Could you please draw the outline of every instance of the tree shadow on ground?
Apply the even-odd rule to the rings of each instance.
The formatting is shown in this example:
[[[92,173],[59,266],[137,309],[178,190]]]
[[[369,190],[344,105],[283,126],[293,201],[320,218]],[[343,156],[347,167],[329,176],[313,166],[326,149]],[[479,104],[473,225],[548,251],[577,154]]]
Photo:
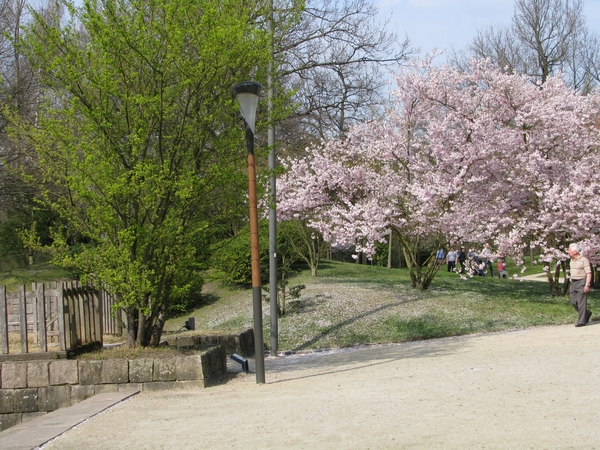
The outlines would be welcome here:
[[[360,370],[376,366],[382,366],[399,360],[407,359],[437,357],[461,351],[469,351],[467,339],[472,336],[460,336],[431,340],[407,342],[396,344],[390,344],[371,346],[354,347],[329,351],[316,352],[312,354],[304,354],[273,358],[267,358],[266,363],[267,372],[277,373],[284,378],[268,382],[275,384],[289,381],[316,377]],[[286,377],[285,372],[290,372],[290,376]]]
[[[419,300],[420,299],[413,299],[403,300],[396,302],[386,304],[362,313],[331,326],[327,327],[323,332],[292,350],[296,352],[306,349],[331,334],[357,321],[380,312],[384,310]]]

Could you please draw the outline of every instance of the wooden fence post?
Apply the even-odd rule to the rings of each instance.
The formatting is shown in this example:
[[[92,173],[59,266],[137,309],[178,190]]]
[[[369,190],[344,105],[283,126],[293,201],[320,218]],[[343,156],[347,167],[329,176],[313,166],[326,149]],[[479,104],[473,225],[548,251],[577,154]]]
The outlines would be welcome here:
[[[73,314],[71,306],[68,302],[68,296],[65,296],[65,292],[67,284],[65,281],[57,285],[58,291],[58,304],[60,309],[59,324],[59,341],[61,346],[61,350],[64,351],[72,349],[72,322],[70,318]]]
[[[111,315],[110,307],[108,303],[108,293],[103,289],[99,291],[101,303],[103,318],[103,332],[107,334],[114,334],[114,330],[113,321]]]
[[[88,287],[84,287],[80,285],[80,287],[86,306],[84,318],[85,318],[86,325],[85,344],[93,342],[94,328],[94,318],[93,297],[92,293]]]
[[[0,286],[0,338],[2,341],[2,354],[9,354],[8,328],[8,312],[6,292],[6,286]]]
[[[79,310],[79,329],[80,333],[78,337],[78,345],[84,345],[87,341],[87,337],[89,332],[89,328],[87,324],[86,317],[86,305],[84,293],[79,282],[74,282],[74,295],[76,295],[76,301],[78,302]]]
[[[21,353],[25,354],[28,353],[28,344],[27,321],[27,313],[26,296],[25,285],[19,285],[18,291],[19,309],[20,334],[21,344]]]
[[[34,281],[31,285],[31,293],[29,297],[31,301],[32,330],[31,331],[33,335],[33,339],[34,343],[39,345],[39,338],[38,334],[40,317],[38,314],[38,310],[37,301],[38,303],[37,294],[37,285]],[[25,294],[26,301],[27,303],[27,291]]]
[[[68,282],[66,292],[69,303],[72,307],[71,314],[70,314],[72,326],[72,340],[71,344],[73,349],[76,346],[81,345],[79,338],[81,334],[80,307],[78,299],[74,291],[74,282]]]
[[[46,316],[46,305],[44,283],[37,283],[37,294],[36,299],[38,314],[38,321],[39,321],[37,330],[38,334],[38,339],[40,351],[47,352],[47,342],[46,335],[47,337]]]
[[[94,340],[97,342],[103,343],[103,322],[103,314],[101,298],[101,292],[96,289],[93,292],[93,296],[95,315],[94,314],[95,324],[94,326],[95,332]]]

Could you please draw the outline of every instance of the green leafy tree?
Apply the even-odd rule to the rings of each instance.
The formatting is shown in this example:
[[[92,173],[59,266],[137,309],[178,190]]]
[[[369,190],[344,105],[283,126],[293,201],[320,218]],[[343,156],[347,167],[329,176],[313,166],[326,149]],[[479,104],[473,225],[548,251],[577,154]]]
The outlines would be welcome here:
[[[64,227],[55,232],[53,250],[56,262],[77,268],[87,280],[96,280],[111,289],[126,313],[129,345],[150,345],[159,343],[165,317],[174,298],[183,298],[190,289],[197,288],[199,247],[215,220],[241,202],[246,184],[243,136],[239,113],[231,98],[230,88],[238,81],[253,77],[258,80],[268,57],[268,37],[256,22],[262,13],[256,4],[237,0],[85,0],[80,8],[71,1],[60,1],[70,16],[36,14],[23,39],[23,50],[40,75],[45,94],[35,121],[25,121],[13,115],[13,135],[33,152],[47,203],[75,230],[90,241],[73,253],[64,235],[72,231]]]
[[[308,226],[307,220],[302,220],[293,219],[281,222],[279,229],[288,251],[288,255],[294,255],[296,258],[304,260],[310,267],[312,276],[317,276],[318,267],[321,260],[327,253],[330,248],[330,244],[324,240],[322,234],[316,230]]]

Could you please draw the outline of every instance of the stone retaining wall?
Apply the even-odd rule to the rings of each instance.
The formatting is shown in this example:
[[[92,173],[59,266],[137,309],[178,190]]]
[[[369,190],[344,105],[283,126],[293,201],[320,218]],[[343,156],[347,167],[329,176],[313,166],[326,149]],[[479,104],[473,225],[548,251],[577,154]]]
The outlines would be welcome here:
[[[187,332],[176,335],[163,335],[163,341],[169,345],[178,348],[200,348],[220,345],[225,347],[225,351],[227,355],[231,355],[235,353],[245,357],[249,357],[254,356],[254,334],[252,328],[242,331],[217,335],[209,335],[205,334],[200,330]]]
[[[12,362],[0,363],[0,431],[60,408],[70,406],[96,394],[134,389],[144,391],[204,387],[213,383],[227,372],[227,362],[225,349],[222,345],[201,351],[198,355],[156,359],[143,358],[130,360],[113,359],[109,360],[63,360]]]

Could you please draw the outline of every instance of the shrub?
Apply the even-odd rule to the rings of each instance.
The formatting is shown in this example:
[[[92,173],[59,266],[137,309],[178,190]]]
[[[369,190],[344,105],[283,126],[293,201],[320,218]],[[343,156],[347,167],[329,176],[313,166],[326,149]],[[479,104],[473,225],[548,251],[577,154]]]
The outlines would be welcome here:
[[[217,270],[225,281],[240,285],[247,286],[251,285],[251,278],[252,274],[251,267],[250,236],[249,226],[245,226],[235,237],[220,242],[214,246],[211,258],[211,268]],[[277,249],[278,273],[280,278],[283,270],[287,270],[298,261],[298,257],[289,244],[289,235],[278,229]],[[259,237],[261,280],[264,283],[269,281],[269,225],[267,220],[259,220]]]
[[[217,270],[225,281],[240,285],[247,286],[251,285],[252,275],[251,260],[250,237],[250,231],[249,226],[245,226],[238,234],[231,238],[220,242],[214,246],[211,258],[211,268]],[[259,240],[260,254],[261,280],[268,280],[269,266],[269,251],[268,228],[268,221],[262,219],[259,223]]]

